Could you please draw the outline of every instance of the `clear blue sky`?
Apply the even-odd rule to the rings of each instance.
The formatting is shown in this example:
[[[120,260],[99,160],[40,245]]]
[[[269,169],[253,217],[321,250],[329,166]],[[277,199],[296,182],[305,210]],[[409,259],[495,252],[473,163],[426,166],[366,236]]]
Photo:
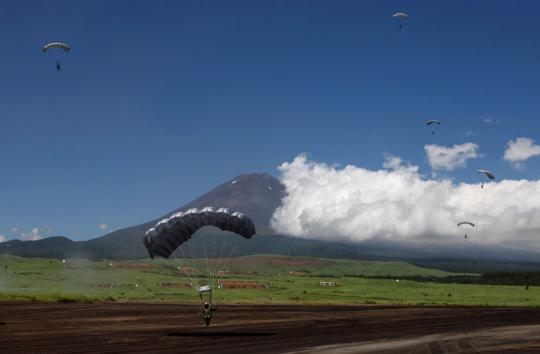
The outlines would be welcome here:
[[[444,174],[458,181],[477,182],[476,168],[489,168],[502,178],[539,178],[540,158],[528,160],[525,169],[517,170],[501,159],[508,140],[523,136],[540,140],[540,1],[291,1],[71,1],[33,1],[3,0],[0,4],[0,133],[0,233],[11,239],[36,227],[52,226],[55,233],[82,240],[104,234],[96,225],[105,222],[112,229],[147,221],[181,205],[218,184],[241,173],[264,172],[278,176],[277,166],[305,151],[316,161],[380,168],[385,154],[394,154],[417,165],[427,177],[431,172],[424,150],[426,142],[447,146],[471,141],[479,145],[483,158],[469,161],[468,167]],[[73,46],[68,55],[57,51],[42,54],[41,45],[53,41],[65,41]],[[399,10],[411,15],[401,32],[391,16]],[[444,122],[433,136],[423,121],[433,118]],[[56,72],[55,60],[60,59],[64,70]],[[482,123],[483,118],[491,118],[496,124]]]

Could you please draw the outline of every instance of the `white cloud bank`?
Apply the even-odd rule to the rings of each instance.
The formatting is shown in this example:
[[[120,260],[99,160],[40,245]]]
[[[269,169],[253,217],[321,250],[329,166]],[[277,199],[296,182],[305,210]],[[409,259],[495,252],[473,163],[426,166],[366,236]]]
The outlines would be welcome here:
[[[105,223],[100,223],[99,225],[98,223],[98,228],[102,230],[103,231],[107,230],[108,229],[108,225]]]
[[[388,157],[383,169],[374,171],[350,165],[341,169],[321,163],[310,161],[302,154],[290,163],[284,163],[279,167],[288,196],[284,197],[283,204],[273,215],[272,226],[277,232],[306,239],[318,239],[353,243],[369,239],[386,239],[404,241],[425,238],[435,241],[451,241],[462,237],[462,231],[455,225],[462,220],[473,221],[477,226],[474,231],[472,242],[515,244],[537,246],[540,235],[540,181],[510,180],[488,183],[483,190],[479,184],[453,184],[448,180],[422,179],[416,166],[406,165],[397,157]]]
[[[540,145],[536,145],[534,140],[529,138],[521,137],[514,140],[508,141],[506,149],[504,153],[503,159],[512,163],[515,167],[519,168],[523,166],[522,163],[532,157],[536,156],[540,156]]]
[[[480,157],[478,153],[478,145],[469,142],[458,145],[458,144],[451,147],[448,147],[436,145],[425,145],[424,148],[428,157],[428,161],[433,170],[444,170],[451,171],[457,168],[462,168],[466,166],[468,159],[472,159]]]
[[[1,235],[0,233],[0,243],[6,242],[7,240],[6,236],[5,235]]]

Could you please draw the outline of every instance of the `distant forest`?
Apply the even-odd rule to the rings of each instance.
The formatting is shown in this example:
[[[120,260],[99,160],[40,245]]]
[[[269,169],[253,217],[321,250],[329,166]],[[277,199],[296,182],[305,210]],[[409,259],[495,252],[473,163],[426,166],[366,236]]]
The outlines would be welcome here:
[[[468,284],[501,285],[540,286],[540,272],[526,272],[522,273],[493,273],[478,275],[455,275],[443,277],[429,276],[411,276],[399,277],[399,279],[408,280],[419,282],[449,283]],[[359,277],[374,279],[396,279],[396,276],[366,276],[360,275]]]

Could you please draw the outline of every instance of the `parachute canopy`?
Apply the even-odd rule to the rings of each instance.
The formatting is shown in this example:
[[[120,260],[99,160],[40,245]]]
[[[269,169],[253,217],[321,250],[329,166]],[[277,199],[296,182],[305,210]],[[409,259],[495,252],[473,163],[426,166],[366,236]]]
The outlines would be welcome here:
[[[403,12],[398,12],[394,14],[393,13],[392,18],[403,19],[408,19],[409,17],[409,15]]]
[[[228,209],[222,208],[215,210],[211,207],[207,207],[202,209],[191,209],[185,212],[179,212],[158,222],[155,227],[149,229],[143,239],[144,244],[152,258],[156,255],[167,258],[173,253],[175,249],[183,243],[189,240],[196,231],[204,226],[214,226],[224,231],[229,231],[238,234],[249,240],[255,233],[255,225],[248,217],[241,213],[237,212],[232,212]]]
[[[474,227],[475,227],[475,224],[471,222],[467,221],[464,221],[457,224],[458,227],[465,225],[468,225]]]
[[[68,44],[61,42],[52,42],[47,44],[42,47],[42,50],[44,53],[48,51],[49,49],[53,48],[57,48],[62,49],[67,52],[68,52],[72,49],[71,48]]]
[[[494,174],[487,170],[481,169],[476,171],[478,172],[477,173],[485,174],[488,178],[492,180],[496,178]]]
[[[440,125],[441,123],[440,121],[436,120],[427,120],[425,124],[429,126],[430,126],[434,124]]]

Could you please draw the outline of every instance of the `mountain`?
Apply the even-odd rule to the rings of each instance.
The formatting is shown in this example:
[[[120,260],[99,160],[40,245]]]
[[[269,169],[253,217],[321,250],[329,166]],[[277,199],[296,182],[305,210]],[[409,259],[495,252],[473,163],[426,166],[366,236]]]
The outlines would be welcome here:
[[[292,238],[274,234],[269,225],[275,209],[280,206],[285,193],[285,188],[278,180],[268,174],[245,174],[236,177],[222,184],[185,205],[149,222],[115,231],[100,237],[86,241],[73,241],[65,237],[57,236],[35,241],[27,241],[13,240],[0,244],[0,253],[4,253],[32,257],[108,259],[136,259],[145,258],[149,256],[141,241],[145,232],[159,220],[179,211],[210,206],[217,208],[224,207],[249,215],[256,225],[257,235],[250,240],[240,240],[235,247],[235,256],[259,253],[338,258],[390,260],[402,260],[423,266],[465,272],[540,270],[540,254],[497,246],[482,246],[472,243],[457,242],[453,244],[400,243],[396,242],[367,241],[356,245]],[[201,242],[206,238],[222,238],[224,233],[214,228],[203,228],[190,242],[194,256],[204,256],[204,246]],[[196,237],[202,234],[206,237]]]
[[[185,205],[158,218],[142,224],[118,230],[92,240],[75,242],[63,237],[52,237],[36,241],[23,241],[15,240],[0,244],[0,253],[7,253],[24,256],[43,257],[66,257],[74,256],[95,259],[135,259],[148,257],[148,254],[142,243],[142,239],[146,231],[162,219],[180,211],[186,211],[192,208],[202,208],[210,206],[217,208],[225,207],[248,215],[256,225],[257,235],[254,239],[258,239],[260,235],[271,236],[273,232],[270,227],[270,220],[276,208],[280,206],[285,190],[283,185],[275,178],[267,174],[242,174],[222,184]],[[263,241],[261,246],[247,249],[261,251],[262,246],[268,246]],[[199,231],[205,233],[217,233],[216,229],[209,229]]]

